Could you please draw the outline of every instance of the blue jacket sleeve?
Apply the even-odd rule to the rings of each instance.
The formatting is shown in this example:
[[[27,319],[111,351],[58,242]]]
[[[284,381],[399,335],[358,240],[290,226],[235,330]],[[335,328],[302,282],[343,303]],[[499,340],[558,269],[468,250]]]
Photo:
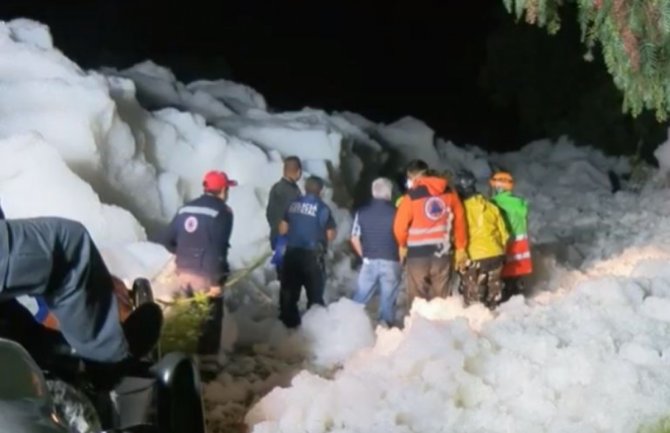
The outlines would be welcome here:
[[[177,214],[172,220],[169,225],[165,232],[164,236],[162,240],[162,244],[164,245],[167,250],[174,254],[176,252],[178,232],[179,232],[178,225],[178,220],[179,218]]]
[[[230,248],[230,240],[232,233],[234,216],[232,211],[226,211],[226,218],[224,222],[222,237],[223,244],[226,248]]]

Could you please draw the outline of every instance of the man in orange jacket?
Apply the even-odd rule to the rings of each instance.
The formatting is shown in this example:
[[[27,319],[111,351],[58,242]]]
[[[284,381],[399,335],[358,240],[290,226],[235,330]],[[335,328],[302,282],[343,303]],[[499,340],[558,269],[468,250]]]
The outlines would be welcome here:
[[[401,258],[406,258],[406,269],[409,306],[416,296],[429,300],[447,295],[452,259],[457,268],[464,267],[468,259],[466,251],[467,243],[467,226],[462,204],[457,194],[450,189],[445,178],[434,176],[428,173],[428,166],[424,161],[414,160],[407,166],[408,191],[399,205],[394,222],[394,233],[401,252]]]

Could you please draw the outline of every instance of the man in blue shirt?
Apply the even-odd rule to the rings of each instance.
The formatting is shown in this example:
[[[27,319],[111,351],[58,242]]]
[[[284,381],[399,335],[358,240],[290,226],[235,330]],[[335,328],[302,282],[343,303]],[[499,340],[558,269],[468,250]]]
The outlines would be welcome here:
[[[353,300],[360,303],[367,304],[373,296],[378,285],[380,289],[380,302],[379,319],[389,326],[393,326],[395,322],[395,309],[402,270],[400,263],[399,250],[393,231],[393,226],[396,210],[392,202],[393,183],[388,179],[384,178],[377,178],[372,185],[372,192],[373,200],[367,205],[357,211],[353,226],[351,240],[352,246],[358,255],[363,258],[363,265],[359,274],[357,290],[354,295]]]
[[[300,325],[301,321],[298,305],[302,287],[305,287],[309,309],[313,304],[324,305],[323,296],[325,285],[325,272],[323,261],[328,244],[336,235],[336,227],[330,208],[321,200],[320,196],[324,185],[322,180],[316,176],[312,176],[305,181],[305,195],[292,203],[288,208],[279,228],[279,235],[287,235],[287,249],[284,257],[280,296],[280,318],[286,327],[294,328]]]
[[[184,204],[179,210],[171,222],[164,243],[167,249],[176,255],[177,272],[183,293],[187,296],[192,296],[193,292],[206,292],[212,303],[212,313],[204,327],[198,350],[203,355],[216,355],[219,350],[223,312],[222,290],[229,272],[229,267],[227,258],[233,223],[233,212],[226,204],[229,188],[237,185],[236,181],[229,179],[225,172],[211,171],[206,174],[203,182],[204,194],[196,199]]]

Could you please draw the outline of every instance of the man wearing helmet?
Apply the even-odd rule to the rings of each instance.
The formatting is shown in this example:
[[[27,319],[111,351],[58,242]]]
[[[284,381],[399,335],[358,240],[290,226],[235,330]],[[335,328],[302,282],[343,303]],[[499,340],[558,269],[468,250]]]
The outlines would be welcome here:
[[[510,173],[503,171],[497,171],[492,176],[489,182],[492,192],[492,201],[502,210],[510,235],[510,239],[507,245],[506,254],[506,261],[502,271],[504,285],[503,302],[514,295],[521,293],[523,289],[521,278],[532,273],[533,269],[528,236],[528,204],[526,200],[513,194],[514,180]]]
[[[455,178],[456,188],[464,205],[468,229],[468,246],[467,250],[470,260],[461,272],[461,282],[465,306],[481,301],[486,304],[489,308],[493,308],[501,298],[503,285],[501,278],[501,273],[505,259],[505,249],[509,236],[505,222],[499,209],[476,190],[476,179],[470,171],[460,171]]]
[[[227,258],[233,223],[233,212],[226,204],[229,188],[237,185],[236,181],[229,179],[225,172],[211,171],[205,175],[203,182],[204,193],[198,198],[183,205],[170,223],[165,241],[166,248],[176,255],[177,271],[182,293],[187,296],[192,296],[194,292],[204,292],[209,296],[212,304],[212,312],[205,326],[199,344],[199,353],[207,355],[218,354],[223,312],[222,288],[229,273],[229,267]]]

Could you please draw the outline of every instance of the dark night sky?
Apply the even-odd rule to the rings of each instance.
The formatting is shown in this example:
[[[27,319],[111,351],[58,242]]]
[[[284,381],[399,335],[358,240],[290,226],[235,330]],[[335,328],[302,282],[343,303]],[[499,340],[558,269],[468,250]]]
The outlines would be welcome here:
[[[305,106],[358,112],[376,121],[390,122],[408,114],[425,120],[442,136],[461,144],[473,143],[489,149],[504,150],[516,148],[543,131],[521,130],[519,112],[532,113],[536,108],[522,110],[511,103],[495,104],[480,84],[480,76],[487,60],[487,40],[504,24],[509,26],[514,19],[503,11],[502,0],[391,0],[381,3],[369,1],[245,0],[204,1],[104,0],[1,0],[0,19],[24,16],[39,20],[50,26],[57,46],[84,67],[112,66],[125,67],[148,58],[171,68],[181,80],[224,77],[248,84],[264,94],[272,107],[278,109],[299,109]],[[518,29],[533,38],[550,39],[544,32],[519,23]],[[565,50],[579,56],[578,36],[573,36]],[[554,90],[566,100],[564,89]],[[538,69],[537,63],[525,68]],[[568,106],[558,116],[571,110]]]

